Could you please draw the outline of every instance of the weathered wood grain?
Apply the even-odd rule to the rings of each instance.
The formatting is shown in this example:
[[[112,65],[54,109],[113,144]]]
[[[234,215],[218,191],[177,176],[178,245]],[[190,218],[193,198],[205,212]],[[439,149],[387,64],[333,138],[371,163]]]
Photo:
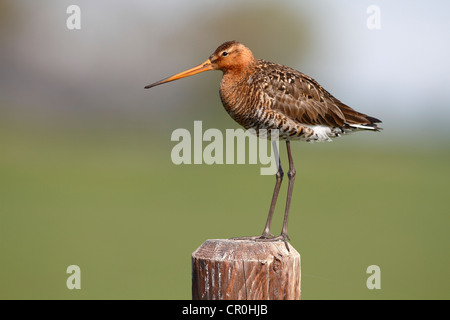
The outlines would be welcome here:
[[[257,242],[249,240],[214,239],[205,241],[192,255],[192,296],[194,300],[290,300],[301,299],[301,278],[300,255],[289,243],[289,252],[284,242],[280,241],[274,242]]]

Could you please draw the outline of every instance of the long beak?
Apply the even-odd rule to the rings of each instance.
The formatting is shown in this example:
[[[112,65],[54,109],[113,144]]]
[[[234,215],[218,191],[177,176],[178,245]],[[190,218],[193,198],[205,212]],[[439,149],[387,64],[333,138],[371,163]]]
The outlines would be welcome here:
[[[149,85],[145,86],[145,89],[148,89],[164,83],[170,82],[176,80],[190,76],[200,73],[205,71],[214,70],[214,68],[210,60],[208,59],[203,63],[195,67],[190,69],[174,75],[159,81]]]

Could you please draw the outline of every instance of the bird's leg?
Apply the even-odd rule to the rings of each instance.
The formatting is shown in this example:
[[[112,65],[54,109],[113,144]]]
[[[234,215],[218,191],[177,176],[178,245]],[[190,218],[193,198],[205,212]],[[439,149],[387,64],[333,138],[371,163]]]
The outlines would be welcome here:
[[[265,239],[271,238],[274,236],[270,233],[270,229],[272,218],[277,200],[282,181],[283,179],[284,173],[282,169],[281,162],[275,142],[272,142],[276,158],[278,158],[278,169],[276,175],[276,182],[270,207],[269,212],[264,230],[260,238]]]
[[[285,241],[290,239],[287,233],[288,219],[289,212],[294,183],[295,179],[296,171],[294,165],[293,159],[291,154],[290,141],[286,139],[286,145],[288,154],[289,166],[288,176],[289,180],[288,187],[286,205],[285,212],[282,229],[281,236]]]
[[[288,234],[287,235],[288,218],[292,194],[296,171],[294,165],[290,147],[290,141],[286,139],[286,145],[288,154],[289,164],[288,179],[289,177],[286,205],[281,235],[276,237],[273,237],[265,239],[261,238],[256,240],[263,241],[276,241],[281,240],[285,242],[286,247],[289,252],[289,247],[286,241],[290,240]]]
[[[264,230],[261,236],[255,236],[241,237],[231,238],[237,240],[271,240],[274,236],[270,233],[270,229],[272,218],[277,200],[282,181],[283,179],[284,173],[281,166],[281,162],[276,144],[273,140],[272,144],[275,156],[275,159],[278,159],[278,169],[276,175],[276,182],[271,203],[267,220]]]

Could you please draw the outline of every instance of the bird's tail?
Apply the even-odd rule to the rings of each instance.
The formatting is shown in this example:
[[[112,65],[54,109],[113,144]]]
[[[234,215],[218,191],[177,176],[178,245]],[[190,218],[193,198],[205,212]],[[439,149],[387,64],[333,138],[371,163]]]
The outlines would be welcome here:
[[[382,129],[376,124],[382,122],[382,121],[374,117],[369,116],[365,114],[358,112],[344,104],[339,101],[338,106],[345,118],[345,128],[353,130],[371,130],[378,131]]]
[[[356,130],[365,130],[378,131],[383,130],[375,123],[371,124],[347,124],[349,128]]]

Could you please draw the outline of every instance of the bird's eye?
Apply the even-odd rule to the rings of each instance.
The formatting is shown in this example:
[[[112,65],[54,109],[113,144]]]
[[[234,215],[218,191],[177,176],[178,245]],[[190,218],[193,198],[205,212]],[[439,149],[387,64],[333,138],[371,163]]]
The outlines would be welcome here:
[[[223,58],[224,57],[228,56],[228,52],[224,51],[222,54]]]

